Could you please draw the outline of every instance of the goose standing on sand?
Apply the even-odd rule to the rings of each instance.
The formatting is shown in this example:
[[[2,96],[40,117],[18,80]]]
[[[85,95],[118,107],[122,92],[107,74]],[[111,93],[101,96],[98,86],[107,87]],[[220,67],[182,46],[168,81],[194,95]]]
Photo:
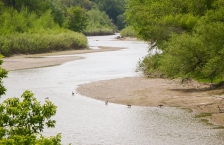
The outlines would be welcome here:
[[[161,104],[156,107],[160,107],[160,108],[164,105]]]
[[[218,105],[219,113],[224,113],[224,110],[221,110],[221,109]]]
[[[129,107],[127,108],[131,108],[131,104],[126,105]]]

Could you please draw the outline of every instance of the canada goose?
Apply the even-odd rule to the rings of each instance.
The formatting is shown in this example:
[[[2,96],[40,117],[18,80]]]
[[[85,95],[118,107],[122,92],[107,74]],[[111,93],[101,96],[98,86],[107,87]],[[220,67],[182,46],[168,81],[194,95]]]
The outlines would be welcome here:
[[[74,92],[72,92],[73,97],[74,96]]]
[[[224,113],[224,110],[221,110],[221,109],[218,105],[219,113]]]
[[[156,107],[160,107],[160,108],[164,105],[161,104]]]
[[[128,108],[131,108],[131,104],[127,104]]]
[[[105,103],[105,105],[108,105],[108,100],[106,100]]]

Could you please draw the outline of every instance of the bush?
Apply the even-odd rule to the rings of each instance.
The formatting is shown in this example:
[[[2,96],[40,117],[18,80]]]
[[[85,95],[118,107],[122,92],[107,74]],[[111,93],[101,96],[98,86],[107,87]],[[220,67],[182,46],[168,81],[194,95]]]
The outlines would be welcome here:
[[[125,28],[120,32],[120,35],[123,37],[137,37],[136,34],[136,33],[133,27],[131,26],[129,26]]]
[[[87,27],[84,31],[83,33],[86,35],[90,36],[101,35],[113,35],[114,33],[114,27],[111,20],[109,18],[106,14],[105,12],[102,12],[96,9],[93,9],[87,12],[88,19],[88,23]]]
[[[0,36],[0,50],[1,54],[5,56],[9,56],[13,54],[24,54],[28,53],[32,54],[39,53],[43,53],[55,51],[69,50],[72,49],[82,49],[87,47],[87,41],[86,37],[82,34],[74,32],[63,32],[65,33],[53,34],[45,34],[33,33],[35,34],[25,33],[21,34],[19,33],[12,35],[12,34],[4,36]]]

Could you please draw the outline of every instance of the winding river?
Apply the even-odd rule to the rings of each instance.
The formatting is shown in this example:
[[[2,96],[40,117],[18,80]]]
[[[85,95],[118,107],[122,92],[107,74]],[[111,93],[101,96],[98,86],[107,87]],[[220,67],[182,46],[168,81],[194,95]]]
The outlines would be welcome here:
[[[69,62],[56,66],[22,70],[10,71],[7,79],[4,79],[4,84],[8,90],[5,97],[3,95],[0,101],[9,97],[18,97],[26,90],[32,90],[36,97],[40,102],[44,102],[46,96],[58,107],[56,116],[53,117],[57,122],[55,128],[49,129],[45,129],[44,135],[48,136],[55,135],[62,132],[62,143],[67,144],[71,143],[74,145],[211,145],[224,144],[224,134],[222,129],[214,129],[194,118],[192,114],[180,109],[170,107],[166,107],[162,109],[157,107],[142,107],[134,106],[128,109],[125,105],[111,104],[107,106],[103,102],[82,96],[75,91],[78,85],[95,81],[112,79],[117,78],[129,77],[143,75],[139,72],[136,72],[137,61],[147,54],[147,50],[148,44],[140,41],[114,41],[115,35],[110,36],[104,36],[88,37],[89,46],[94,49],[98,49],[98,46],[125,47],[126,49],[115,51],[102,52],[76,55],[86,58]],[[76,93],[72,97],[72,91]],[[63,57],[61,56],[52,56],[55,57]]]

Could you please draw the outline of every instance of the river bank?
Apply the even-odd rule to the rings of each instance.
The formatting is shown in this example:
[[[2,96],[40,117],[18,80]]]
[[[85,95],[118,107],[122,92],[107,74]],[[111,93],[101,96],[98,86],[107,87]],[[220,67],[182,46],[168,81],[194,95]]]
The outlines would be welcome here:
[[[2,64],[2,68],[3,68],[9,71],[24,69],[34,68],[51,66],[58,65],[59,65],[66,62],[80,59],[84,59],[81,57],[76,56],[72,56],[70,55],[76,54],[91,53],[107,51],[114,51],[122,49],[124,49],[125,48],[113,47],[101,47],[98,49],[92,49],[76,50],[72,50],[60,51],[49,53],[35,54],[21,55],[17,55],[10,57],[3,58],[4,63]],[[58,57],[53,57],[56,56]]]
[[[104,101],[108,100],[109,103],[115,103],[127,105],[128,104],[139,106],[157,106],[161,105],[169,107],[175,107],[188,108],[192,110],[196,115],[202,119],[208,119],[212,123],[218,125],[224,125],[224,113],[220,113],[217,106],[224,107],[224,95],[219,95],[223,93],[223,90],[210,90],[210,86],[205,84],[199,83],[195,81],[189,82],[182,85],[180,84],[181,80],[179,79],[171,80],[167,79],[155,78],[151,79],[144,77],[135,77],[131,78],[127,78],[110,80],[94,82],[87,84],[80,85],[77,91],[82,95],[97,99]]]
[[[211,122],[218,125],[224,125],[224,113],[220,113],[217,106],[224,108],[224,96],[219,94],[223,94],[223,90],[210,90],[208,85],[199,83],[194,81],[183,84],[185,85],[180,85],[180,80],[157,79],[151,79],[143,77],[135,77],[131,78],[115,79],[111,80],[94,82],[87,84],[80,85],[77,90],[82,95],[104,101],[108,100],[109,104],[114,103],[127,105],[128,104],[139,106],[154,106],[163,105],[163,107],[170,106],[189,108],[193,110],[197,115],[202,113],[202,117],[207,119]],[[19,55],[3,59],[4,61],[2,67],[10,71],[15,70],[24,69],[57,65],[70,61],[79,59],[83,59],[82,57],[72,56],[70,54],[75,54],[90,53],[106,51],[113,51],[118,50],[124,48],[106,47],[101,47],[101,49],[80,50],[64,51],[60,52],[50,53],[31,55]],[[53,57],[59,55],[62,57]],[[45,57],[50,55],[51,57]]]

